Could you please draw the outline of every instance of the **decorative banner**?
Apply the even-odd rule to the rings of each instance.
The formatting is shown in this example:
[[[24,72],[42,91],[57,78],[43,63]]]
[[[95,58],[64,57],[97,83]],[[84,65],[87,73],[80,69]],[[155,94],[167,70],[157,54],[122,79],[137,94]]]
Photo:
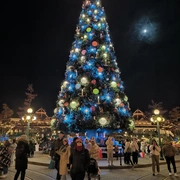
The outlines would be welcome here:
[[[94,89],[93,90],[93,94],[98,94],[99,92],[100,91],[96,88]]]
[[[108,123],[107,119],[105,117],[101,117],[99,120],[100,125],[104,126],[105,125]]]

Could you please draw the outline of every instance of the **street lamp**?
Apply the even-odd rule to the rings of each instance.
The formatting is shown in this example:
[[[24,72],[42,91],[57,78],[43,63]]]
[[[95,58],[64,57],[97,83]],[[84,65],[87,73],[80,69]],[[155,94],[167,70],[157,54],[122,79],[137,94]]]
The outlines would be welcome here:
[[[161,114],[160,116],[160,111],[157,109],[154,110],[154,116],[153,114],[150,120],[153,122],[156,122],[157,124],[157,129],[158,135],[159,145],[161,148],[161,144],[160,131],[159,123],[165,121],[165,120],[162,116]],[[162,149],[160,152],[160,160],[164,160],[162,152]]]
[[[35,120],[36,120],[36,117],[33,113],[33,109],[32,108],[28,108],[27,110],[27,114],[25,114],[22,118],[23,121],[26,122],[27,122],[27,133],[28,143],[29,141],[29,135],[30,123]]]

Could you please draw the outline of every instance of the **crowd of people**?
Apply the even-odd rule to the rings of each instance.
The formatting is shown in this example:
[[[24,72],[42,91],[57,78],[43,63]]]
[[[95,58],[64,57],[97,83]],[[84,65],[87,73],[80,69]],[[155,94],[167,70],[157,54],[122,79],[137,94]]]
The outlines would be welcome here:
[[[74,137],[70,145],[67,137],[64,132],[60,131],[57,139],[54,139],[51,143],[51,152],[50,150],[51,161],[55,161],[55,168],[57,171],[56,180],[65,180],[69,169],[70,171],[70,175],[72,180],[84,180],[86,173],[88,173],[88,179],[92,179],[90,177],[89,168],[93,159],[96,164],[97,170],[96,176],[100,177],[100,170],[98,166],[98,160],[100,157],[100,148],[96,141],[95,137],[91,137],[91,139],[86,138],[84,142],[80,137]],[[124,159],[124,163],[132,166],[132,169],[138,165],[138,160],[139,154],[145,152],[151,158],[152,162],[152,175],[154,176],[160,173],[160,167],[159,162],[160,156],[160,152],[162,152],[165,158],[167,164],[167,168],[169,172],[169,176],[173,175],[171,168],[171,163],[173,167],[174,176],[178,176],[177,171],[175,160],[176,150],[170,141],[166,141],[162,148],[158,144],[153,138],[151,145],[149,144],[145,147],[144,142],[140,142],[135,138],[130,139],[126,139],[122,142],[122,146]],[[15,166],[16,172],[14,176],[14,180],[17,180],[20,175],[22,180],[26,179],[25,178],[26,170],[28,167],[28,158],[33,157],[34,153],[34,146],[32,142],[28,140],[26,135],[21,135],[17,140],[13,139],[12,142],[5,140],[3,145],[0,149],[0,177],[6,177],[8,173],[8,168],[11,166]],[[113,138],[109,136],[104,143],[105,143],[107,150],[107,160],[108,166],[114,166],[113,162],[114,160],[114,153],[117,160],[119,155],[119,150],[118,146],[114,144]]]
[[[28,139],[26,135],[22,135],[16,140],[17,139],[13,139],[11,143],[9,140],[5,140],[3,144],[0,148],[0,178],[4,178],[7,176],[8,172],[8,168],[11,166],[15,166],[16,172],[15,177],[14,175],[14,180],[17,180],[20,174],[21,174],[21,180],[24,180],[27,167],[28,167],[28,158],[33,156],[34,154],[34,146],[32,142],[30,140],[28,143]]]
[[[68,144],[68,140],[65,135],[62,131],[58,134],[58,137],[52,144],[50,153],[51,159],[55,161],[55,167],[57,171],[56,180],[66,180],[66,176],[68,173],[68,168],[70,168],[70,175],[72,180],[83,180],[90,164],[90,160],[91,158],[97,161],[99,157],[99,147],[93,137],[89,140],[90,139],[86,139],[84,144],[82,139],[78,137],[74,137],[72,144]],[[96,174],[100,174],[100,170],[98,167],[98,173]]]

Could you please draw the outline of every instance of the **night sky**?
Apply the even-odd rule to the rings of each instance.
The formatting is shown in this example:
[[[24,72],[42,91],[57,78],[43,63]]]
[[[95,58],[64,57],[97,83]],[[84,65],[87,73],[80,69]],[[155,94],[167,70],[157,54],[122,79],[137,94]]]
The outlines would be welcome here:
[[[22,106],[25,98],[25,92],[29,84],[33,84],[34,90],[38,95],[31,105],[36,110],[41,107],[45,109],[50,117],[52,116],[55,107],[61,84],[64,78],[64,74],[75,32],[76,27],[81,10],[83,0],[41,0],[11,1],[1,1],[1,52],[0,73],[1,77],[0,100],[0,104],[7,103],[10,108],[16,111],[19,106]],[[105,9],[107,21],[109,25],[110,34],[115,50],[117,58],[118,66],[121,72],[121,77],[124,82],[125,88],[125,93],[127,94],[132,111],[135,111],[137,107],[143,111],[148,110],[148,104],[153,100],[156,102],[163,102],[164,108],[170,110],[174,107],[180,106],[180,22],[179,0],[101,0]]]

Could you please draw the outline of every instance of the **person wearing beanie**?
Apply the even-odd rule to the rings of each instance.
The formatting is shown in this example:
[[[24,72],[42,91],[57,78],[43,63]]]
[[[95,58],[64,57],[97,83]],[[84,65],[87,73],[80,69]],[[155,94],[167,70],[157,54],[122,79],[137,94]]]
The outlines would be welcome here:
[[[78,138],[75,142],[75,147],[74,151],[70,156],[69,160],[70,168],[70,175],[72,179],[73,180],[84,180],[85,174],[86,171],[90,163],[90,157],[89,152],[88,150],[84,148],[84,146],[82,142],[82,139]]]
[[[28,156],[30,152],[29,149],[28,140],[26,135],[22,135],[18,140],[16,150],[16,152],[15,156],[16,154],[15,165],[16,173],[14,177],[14,180],[17,180],[21,172],[21,180],[24,180],[25,178],[25,176],[26,170],[28,166]]]

